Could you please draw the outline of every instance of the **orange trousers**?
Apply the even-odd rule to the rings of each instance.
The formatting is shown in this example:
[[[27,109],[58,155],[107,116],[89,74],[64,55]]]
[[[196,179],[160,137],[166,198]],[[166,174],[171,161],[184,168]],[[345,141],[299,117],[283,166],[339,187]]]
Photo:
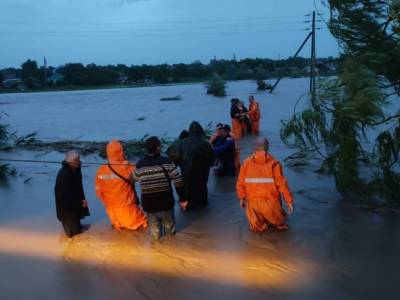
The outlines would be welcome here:
[[[280,200],[258,199],[248,199],[246,206],[246,214],[250,225],[250,229],[255,232],[263,232],[267,230],[269,224],[276,226],[282,225],[286,220],[286,213],[283,209]]]
[[[259,130],[260,124],[259,120],[255,121],[255,120],[251,122],[252,126],[252,133],[257,135],[259,134]]]
[[[232,133],[235,139],[238,140],[242,137],[243,129],[242,122],[239,120],[232,118]]]
[[[147,217],[139,206],[133,204],[126,206],[120,206],[106,207],[106,211],[113,226],[117,231],[121,231],[122,229],[135,230],[142,228],[147,228]]]

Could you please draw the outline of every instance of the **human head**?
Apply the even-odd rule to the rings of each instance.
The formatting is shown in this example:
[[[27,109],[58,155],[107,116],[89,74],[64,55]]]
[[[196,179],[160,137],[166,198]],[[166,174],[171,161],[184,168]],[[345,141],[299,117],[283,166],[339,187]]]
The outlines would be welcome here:
[[[267,138],[263,137],[258,137],[256,140],[256,151],[263,151],[268,152],[269,150],[269,142]]]
[[[160,154],[161,150],[161,143],[158,137],[155,136],[151,136],[153,137],[148,138],[145,142],[147,152],[151,155]]]
[[[180,134],[179,136],[179,140],[182,140],[188,137],[189,136],[189,132],[187,130],[183,130]]]
[[[231,127],[229,125],[225,124],[221,129],[221,135],[225,137],[229,136],[230,135]]]
[[[65,162],[67,162],[73,169],[77,169],[79,168],[81,163],[80,162],[80,157],[79,152],[75,150],[70,150],[72,151],[68,151],[65,156]]]
[[[252,103],[254,100],[254,96],[252,95],[250,95],[249,98],[248,98],[250,103]]]
[[[233,105],[237,105],[239,101],[239,99],[237,98],[232,98],[231,101],[232,106]]]
[[[216,131],[217,135],[221,135],[222,133],[223,128],[223,124],[222,123],[218,123],[216,126]]]
[[[204,135],[204,131],[201,125],[196,121],[194,121],[190,124],[189,129],[189,134],[191,135],[195,135],[200,136]]]

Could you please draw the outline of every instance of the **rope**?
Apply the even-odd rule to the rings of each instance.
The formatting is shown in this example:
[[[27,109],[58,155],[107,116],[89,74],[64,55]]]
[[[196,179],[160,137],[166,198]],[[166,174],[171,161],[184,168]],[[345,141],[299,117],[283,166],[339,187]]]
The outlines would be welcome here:
[[[62,162],[58,161],[39,160],[15,159],[4,159],[0,158],[0,162],[10,162],[29,163],[38,163],[55,164],[59,164]],[[108,163],[105,162],[103,163],[90,162],[81,162],[81,165],[95,165],[100,166]],[[112,164],[110,165],[116,166],[120,165],[121,166],[126,166],[126,164]]]

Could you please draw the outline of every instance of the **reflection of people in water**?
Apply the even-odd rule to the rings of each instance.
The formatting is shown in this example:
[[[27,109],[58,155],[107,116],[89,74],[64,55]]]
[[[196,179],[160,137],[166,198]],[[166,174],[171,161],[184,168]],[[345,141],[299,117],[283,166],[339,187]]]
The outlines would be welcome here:
[[[62,223],[65,233],[70,238],[82,232],[82,226],[80,220],[89,215],[88,204],[85,197],[82,181],[81,165],[79,153],[76,151],[69,151],[66,155],[64,160],[62,163],[62,167],[57,176],[55,188],[56,208],[58,220]]]
[[[281,165],[273,156],[268,153],[269,147],[269,141],[265,138],[258,138],[256,144],[256,151],[242,164],[237,184],[237,194],[240,200],[241,207],[245,208],[251,231],[262,232],[267,231],[269,224],[279,229],[287,229],[285,222],[287,216],[281,205],[281,198],[282,194],[287,205],[289,214],[293,213],[293,197],[291,193],[286,179],[283,174]]]

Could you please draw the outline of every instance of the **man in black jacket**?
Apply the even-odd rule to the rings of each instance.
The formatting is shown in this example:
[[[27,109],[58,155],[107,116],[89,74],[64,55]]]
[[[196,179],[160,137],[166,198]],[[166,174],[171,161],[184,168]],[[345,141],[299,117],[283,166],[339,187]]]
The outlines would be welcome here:
[[[210,145],[206,139],[203,129],[198,122],[194,121],[191,124],[189,128],[189,137],[179,141],[170,147],[168,154],[171,160],[180,166],[186,190],[186,198],[188,202],[187,210],[195,210],[203,207],[208,204],[208,191],[207,186],[209,175],[209,169],[214,165],[214,156]]]
[[[136,168],[133,174],[133,179],[141,184],[141,204],[144,211],[148,214],[149,226],[151,235],[154,240],[158,240],[163,234],[174,235],[176,231],[174,208],[175,203],[171,181],[173,181],[174,185],[179,197],[180,206],[184,209],[187,203],[184,196],[183,182],[181,176],[173,162],[168,158],[160,155],[161,149],[161,141],[156,137],[151,137],[146,140],[146,147],[149,154],[137,163]]]
[[[57,218],[62,224],[66,235],[70,238],[82,232],[82,226],[80,220],[89,215],[88,205],[85,196],[83,188],[79,153],[76,151],[70,151],[66,154],[65,159],[62,163],[62,167],[57,176],[55,187],[55,194]]]

